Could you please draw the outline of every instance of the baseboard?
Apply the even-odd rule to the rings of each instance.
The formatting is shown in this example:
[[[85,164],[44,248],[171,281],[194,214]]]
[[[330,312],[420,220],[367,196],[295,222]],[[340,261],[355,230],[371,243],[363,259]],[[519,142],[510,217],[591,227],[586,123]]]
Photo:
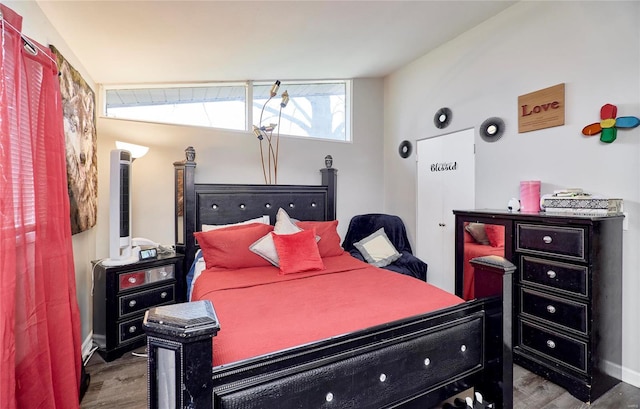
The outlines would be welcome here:
[[[640,388],[640,372],[636,371],[623,367],[622,368],[622,381],[629,384]]]
[[[609,375],[621,380],[626,383],[640,388],[640,372],[632,370],[628,368],[624,367],[619,364],[615,363],[605,360],[600,360],[600,366],[602,371]]]
[[[81,373],[79,397],[80,404],[85,394],[88,389],[90,382],[90,374],[86,373],[85,366],[84,364],[81,367]],[[82,361],[83,363],[89,358],[92,352],[93,346],[93,332],[91,331],[86,339],[83,341],[81,349],[82,351]]]
[[[93,332],[92,330],[84,341],[83,340],[82,347],[82,358],[83,362],[90,356],[93,345]]]

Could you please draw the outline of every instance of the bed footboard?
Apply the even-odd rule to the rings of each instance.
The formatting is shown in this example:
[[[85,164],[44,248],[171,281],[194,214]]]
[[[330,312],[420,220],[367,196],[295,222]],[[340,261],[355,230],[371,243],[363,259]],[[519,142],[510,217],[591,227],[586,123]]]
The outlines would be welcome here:
[[[511,309],[511,276],[515,268],[509,261],[474,259],[474,265],[488,283],[487,297],[434,312],[375,327],[296,348],[211,369],[213,338],[220,328],[213,307],[208,300],[153,308],[145,315],[144,326],[148,336],[149,370],[148,377],[149,407],[258,409],[267,407],[290,408],[428,408],[472,386],[498,407],[512,408]]]

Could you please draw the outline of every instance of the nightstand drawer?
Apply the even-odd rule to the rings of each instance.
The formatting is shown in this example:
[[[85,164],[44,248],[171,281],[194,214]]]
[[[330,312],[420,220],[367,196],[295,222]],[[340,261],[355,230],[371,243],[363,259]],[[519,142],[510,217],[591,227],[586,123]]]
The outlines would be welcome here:
[[[520,289],[520,313],[529,315],[566,328],[577,331],[581,334],[587,335],[587,304],[583,303],[577,303],[548,295],[525,289]]]
[[[144,316],[140,316],[140,317],[120,323],[118,327],[119,338],[119,342],[123,343],[131,341],[139,337],[144,336],[144,330],[142,325]]]
[[[587,342],[578,340],[545,330],[540,327],[519,321],[520,341],[520,346],[554,362],[565,365],[586,373],[587,369]]]
[[[167,265],[154,268],[148,269],[146,273],[146,283],[152,283],[175,278],[174,265]]]
[[[147,284],[169,279],[173,279],[175,275],[173,263],[172,265],[168,265],[142,270],[123,273],[119,275],[119,290],[124,290],[138,287]]]
[[[134,288],[144,284],[145,282],[146,275],[145,271],[137,271],[133,272],[130,272],[119,275],[119,290],[129,289],[130,288]]]
[[[521,255],[519,264],[520,278],[520,282],[533,284],[585,297],[589,296],[588,279],[588,268],[584,266],[575,265],[557,262],[531,257]]]
[[[175,301],[175,285],[169,285],[149,290],[118,297],[119,301],[119,315],[124,316],[133,313],[145,310],[151,307]]]
[[[539,252],[555,256],[561,256],[582,261],[586,261],[585,234],[584,228],[564,227],[547,226],[524,224],[518,224],[516,231],[516,250],[521,251],[528,251]]]

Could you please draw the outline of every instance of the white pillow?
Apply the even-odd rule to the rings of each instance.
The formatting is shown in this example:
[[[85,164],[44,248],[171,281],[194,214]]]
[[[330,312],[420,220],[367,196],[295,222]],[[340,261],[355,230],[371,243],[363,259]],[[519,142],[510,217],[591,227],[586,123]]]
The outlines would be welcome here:
[[[271,233],[267,234],[252,244],[249,248],[254,253],[259,255],[264,258],[275,266],[279,267],[279,259]],[[293,234],[302,231],[302,229],[296,226],[289,216],[281,207],[276,214],[276,221],[273,233],[282,235]]]
[[[198,258],[202,251],[200,249],[196,252],[195,259],[197,260],[194,265],[194,272],[190,287],[188,289],[188,301],[191,301],[191,297],[194,286],[196,281],[201,274],[206,268],[205,261],[203,257]]]
[[[202,224],[202,231],[205,232],[231,226],[242,225],[246,224],[257,223],[270,224],[270,219],[269,215],[263,215],[263,216],[248,220],[241,222],[229,224],[219,225],[214,225]]]
[[[380,229],[363,239],[353,244],[361,253],[367,262],[378,267],[385,267],[401,257],[401,254],[398,252],[390,241],[383,228]]]

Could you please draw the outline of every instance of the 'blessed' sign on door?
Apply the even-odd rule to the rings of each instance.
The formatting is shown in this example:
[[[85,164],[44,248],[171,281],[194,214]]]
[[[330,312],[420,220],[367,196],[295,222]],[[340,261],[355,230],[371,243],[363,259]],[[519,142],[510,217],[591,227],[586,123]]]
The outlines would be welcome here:
[[[540,129],[564,125],[565,107],[565,103],[564,99],[565,93],[565,84],[563,83],[551,87],[520,96],[518,98],[518,132],[522,133]]]

